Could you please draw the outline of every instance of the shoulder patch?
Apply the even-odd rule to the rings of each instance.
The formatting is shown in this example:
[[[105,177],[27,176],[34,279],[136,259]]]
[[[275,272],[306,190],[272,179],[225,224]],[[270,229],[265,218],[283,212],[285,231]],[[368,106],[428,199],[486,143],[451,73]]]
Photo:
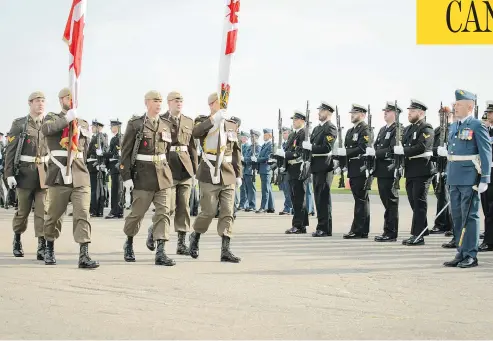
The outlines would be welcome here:
[[[432,135],[424,133],[423,134],[424,138],[426,139],[430,137]]]
[[[363,137],[366,142],[370,141],[369,140],[369,136],[366,135],[364,136]]]
[[[8,138],[8,142],[11,143],[15,138],[15,136],[9,136]]]
[[[327,141],[330,142],[334,139],[333,138],[332,136],[326,136]]]

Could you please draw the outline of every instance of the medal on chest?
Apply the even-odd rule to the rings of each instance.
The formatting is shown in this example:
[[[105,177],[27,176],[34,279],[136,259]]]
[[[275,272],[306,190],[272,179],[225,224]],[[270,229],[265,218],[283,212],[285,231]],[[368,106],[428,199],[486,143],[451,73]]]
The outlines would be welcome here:
[[[469,128],[463,128],[459,133],[459,139],[462,140],[472,140],[473,134],[473,130],[472,130]]]
[[[171,134],[170,132],[165,130],[161,132],[162,138],[163,141],[167,142],[171,142]]]

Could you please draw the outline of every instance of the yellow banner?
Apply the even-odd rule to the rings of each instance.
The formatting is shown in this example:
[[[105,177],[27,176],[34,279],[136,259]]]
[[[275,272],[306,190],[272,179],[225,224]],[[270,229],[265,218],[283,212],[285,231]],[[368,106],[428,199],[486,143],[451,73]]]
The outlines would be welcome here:
[[[446,44],[450,45],[469,44],[493,44],[493,0],[417,0],[416,18],[416,43],[419,45],[441,45]]]

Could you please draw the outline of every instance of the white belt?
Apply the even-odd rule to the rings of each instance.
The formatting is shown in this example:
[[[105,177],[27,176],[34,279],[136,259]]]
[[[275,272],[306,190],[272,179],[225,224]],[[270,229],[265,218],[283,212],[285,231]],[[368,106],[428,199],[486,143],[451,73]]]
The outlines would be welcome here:
[[[109,161],[119,161],[119,159],[111,158],[110,157]]]
[[[172,146],[170,147],[170,151],[179,152],[186,152],[188,151],[188,147],[186,146],[181,145],[179,146]]]
[[[212,161],[216,161],[216,158],[217,156],[213,154],[204,154],[207,159]],[[223,158],[223,162],[226,162],[231,163],[232,161],[232,157],[231,155],[229,156],[224,156]]]
[[[88,162],[95,162],[98,160],[93,158],[89,158],[85,161]]]
[[[311,156],[315,157],[330,156],[332,155],[331,151],[330,153],[318,154],[311,154]]]
[[[152,155],[137,154],[136,159],[136,160],[143,161],[153,162],[166,161],[166,154]]]
[[[433,152],[429,151],[430,152],[425,152],[421,154],[415,156],[409,157],[409,159],[422,158],[429,157],[433,156]]]
[[[476,155],[448,155],[447,159],[452,162],[461,161],[472,161],[475,167],[479,174],[481,174],[481,164],[480,159],[478,154],[474,154]]]
[[[51,157],[52,156],[61,157],[68,157],[68,152],[65,150],[54,150],[50,152]],[[82,159],[83,157],[83,153],[81,152],[77,152],[77,154],[73,157],[75,158]]]
[[[301,160],[293,159],[294,160],[290,160],[289,159],[288,164],[292,165],[297,164],[302,162]]]
[[[40,157],[30,156],[25,155],[21,155],[20,157],[20,161],[26,162],[37,163],[45,163],[49,160],[49,156],[48,155]]]

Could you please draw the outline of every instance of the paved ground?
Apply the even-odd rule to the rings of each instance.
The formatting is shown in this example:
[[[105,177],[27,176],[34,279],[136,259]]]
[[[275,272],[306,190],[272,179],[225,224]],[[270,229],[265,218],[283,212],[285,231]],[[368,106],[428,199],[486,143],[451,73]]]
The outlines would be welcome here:
[[[441,339],[491,339],[491,288],[493,277],[493,254],[480,255],[480,267],[473,269],[442,268],[442,262],[453,258],[453,252],[441,249],[440,244],[448,240],[442,236],[427,237],[425,246],[409,248],[396,243],[381,245],[371,240],[347,241],[341,238],[350,226],[352,214],[352,198],[338,194],[334,199],[334,237],[316,240],[308,236],[286,236],[283,231],[290,226],[290,217],[239,213],[236,225],[236,236],[232,244],[233,251],[244,259],[241,264],[224,264],[219,262],[220,241],[213,228],[201,241],[201,254],[198,260],[174,255],[176,236],[166,247],[178,264],[171,268],[153,266],[153,254],[145,248],[144,228],[136,240],[136,263],[127,264],[122,260],[123,222],[93,219],[92,256],[103,264],[95,272],[76,269],[78,249],[72,238],[70,217],[66,217],[65,230],[56,245],[58,266],[48,267],[35,260],[35,243],[31,217],[29,229],[24,238],[25,259],[15,259],[11,252],[12,237],[10,223],[13,210],[0,211],[0,338],[7,339]],[[372,197],[372,236],[380,232],[383,213],[378,197]],[[406,237],[409,229],[410,210],[406,198],[401,197],[401,237]],[[435,209],[435,200],[430,196],[430,219]],[[150,211],[143,222],[147,227],[152,215]],[[282,207],[279,194],[276,206]],[[316,218],[311,218],[312,231]]]

